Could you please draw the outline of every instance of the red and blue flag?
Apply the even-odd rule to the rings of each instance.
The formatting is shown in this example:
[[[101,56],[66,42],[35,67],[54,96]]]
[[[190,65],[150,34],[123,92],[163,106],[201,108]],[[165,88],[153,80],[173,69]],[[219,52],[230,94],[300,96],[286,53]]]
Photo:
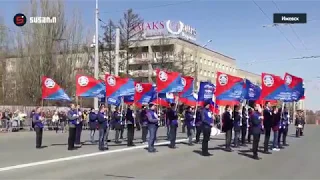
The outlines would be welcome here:
[[[219,105],[225,105],[238,104],[243,99],[244,85],[244,81],[242,78],[234,76],[220,72],[217,72],[216,89],[215,93],[216,99],[216,103]]]
[[[65,92],[53,79],[43,76],[42,79],[42,99],[53,100],[62,100],[71,101],[70,97],[65,93]]]
[[[188,96],[180,97],[179,100],[180,102],[186,105],[191,106],[196,106],[198,102],[197,101],[198,97],[196,96],[199,96],[195,93],[192,94]]]
[[[287,85],[291,91],[292,95],[291,93],[292,99],[293,101],[297,101],[303,98],[304,96],[304,90],[303,79],[299,77],[292,75],[288,73],[285,73],[284,79],[285,83],[285,85]]]
[[[182,92],[184,88],[183,81],[181,74],[177,72],[169,72],[158,69],[156,71],[156,80],[157,92],[160,93],[169,93]]]
[[[125,96],[129,96],[134,95],[135,91],[134,82],[131,78],[123,78],[107,74],[105,75],[106,87],[106,96],[107,98],[111,97],[115,98]]]
[[[134,103],[139,107],[140,107],[149,103],[153,100],[154,95],[156,95],[155,89],[151,83],[139,83],[135,82],[135,86]]]
[[[193,87],[194,83],[194,78],[189,76],[183,76],[182,79],[182,83],[184,87],[182,91],[182,92],[179,93],[179,97],[181,98],[182,97],[187,97],[193,94],[194,88],[193,89],[194,85]]]
[[[105,91],[105,84],[99,80],[96,79],[92,77],[83,75],[77,75],[76,78],[76,96],[83,97],[100,97],[102,91]]]
[[[267,73],[262,73],[261,79],[262,77],[262,82],[261,99],[268,101],[271,100],[280,100],[286,102],[292,102],[292,90],[285,85],[285,81],[279,76]]]

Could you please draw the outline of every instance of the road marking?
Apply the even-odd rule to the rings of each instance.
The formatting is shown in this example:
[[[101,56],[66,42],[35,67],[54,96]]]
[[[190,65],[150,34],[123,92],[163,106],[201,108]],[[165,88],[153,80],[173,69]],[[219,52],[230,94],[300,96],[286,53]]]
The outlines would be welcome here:
[[[85,158],[108,154],[136,150],[136,149],[140,149],[148,147],[148,145],[142,145],[138,146],[132,147],[127,148],[112,150],[100,152],[79,155],[61,158],[49,160],[47,160],[35,162],[23,164],[10,166],[6,167],[0,168],[0,172],[8,171],[12,170],[25,168],[32,167],[36,166],[49,164],[61,162],[68,161]],[[164,141],[166,142],[155,143],[155,146],[170,144],[170,141]],[[187,141],[190,139],[180,139],[175,141],[178,142],[176,143]],[[215,134],[218,135],[220,134]]]

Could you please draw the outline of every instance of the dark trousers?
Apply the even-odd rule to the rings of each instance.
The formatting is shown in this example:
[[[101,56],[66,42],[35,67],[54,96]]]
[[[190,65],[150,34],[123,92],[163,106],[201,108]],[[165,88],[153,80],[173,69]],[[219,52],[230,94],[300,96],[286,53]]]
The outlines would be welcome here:
[[[139,122],[140,121],[136,121],[135,125],[136,123],[136,127],[137,131],[140,131],[141,130],[141,126]]]
[[[143,143],[147,141],[148,127],[149,126],[142,126],[142,141]]]
[[[170,125],[170,134],[169,132],[170,136],[169,135],[170,139],[170,147],[175,147],[176,143],[177,128],[177,126],[175,125]]]
[[[75,142],[76,132],[76,128],[74,127],[69,127],[69,131],[68,144],[68,148],[69,150],[74,149]]]
[[[95,129],[91,129],[90,132],[90,139],[92,143],[96,142],[94,140],[95,131],[97,131]]]
[[[202,127],[200,126],[196,126],[196,141],[197,143],[200,142],[200,136],[202,132]]]
[[[246,138],[247,130],[247,126],[245,125],[244,124],[241,128],[241,144],[244,145],[246,144]]]
[[[302,128],[296,128],[296,137],[300,137],[302,134]]]
[[[186,131],[186,123],[187,122],[183,121],[182,126],[182,133],[185,133]]]
[[[148,127],[149,138],[148,143],[148,149],[149,151],[153,151],[155,150],[154,145],[156,138],[157,126],[154,124],[149,124]]]
[[[265,133],[264,146],[264,150],[266,153],[269,149],[269,145],[271,130],[271,128],[265,128]]]
[[[123,139],[124,129],[125,129],[125,125],[121,125],[120,134],[120,139]]]
[[[253,134],[253,141],[252,148],[253,154],[254,156],[258,156],[258,150],[260,139],[260,134]]]
[[[225,134],[226,137],[225,142],[226,140],[226,149],[231,149],[232,134],[232,129],[228,130],[227,130]]]
[[[248,140],[248,143],[251,143],[252,129],[250,126],[248,129],[248,138],[247,136]]]
[[[133,145],[134,135],[134,125],[132,124],[128,124],[127,127],[127,144],[128,146]]]
[[[37,126],[35,126],[36,138],[36,148],[40,148],[42,145],[43,130],[44,129]]]
[[[187,130],[188,142],[190,144],[192,144],[194,136],[195,127],[191,126],[187,126]]]
[[[281,137],[282,139],[282,145],[286,145],[286,139],[288,131],[288,128],[283,128],[285,129],[282,128],[280,129],[279,130],[278,143],[280,147],[281,145]]]
[[[167,131],[166,132],[167,136],[167,140],[170,140],[170,125],[166,125],[166,129]]]
[[[105,146],[104,147],[105,140],[106,128],[99,128],[99,150],[104,150]]]
[[[208,143],[210,140],[211,131],[211,127],[206,125],[203,125],[202,130],[203,134],[202,147],[202,152],[203,154],[207,154],[209,153],[208,150]]]
[[[240,130],[235,130],[234,133],[234,146],[237,147],[239,146],[240,132]]]
[[[77,125],[76,126],[76,132],[75,143],[76,145],[80,145],[81,143],[81,139],[82,127],[82,123],[81,123]]]

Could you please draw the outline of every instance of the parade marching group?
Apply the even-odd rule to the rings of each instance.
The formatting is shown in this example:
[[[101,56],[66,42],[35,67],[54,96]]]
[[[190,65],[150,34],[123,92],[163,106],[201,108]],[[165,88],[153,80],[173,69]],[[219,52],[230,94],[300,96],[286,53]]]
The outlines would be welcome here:
[[[249,106],[243,106],[237,105],[233,106],[227,105],[221,116],[222,122],[222,131],[225,132],[225,151],[232,152],[232,138],[235,149],[240,146],[246,146],[246,142],[251,143],[251,137],[253,137],[252,142],[252,150],[254,159],[259,159],[258,154],[258,145],[260,141],[260,135],[264,132],[264,153],[269,154],[269,143],[271,132],[273,132],[273,141],[271,149],[278,152],[284,146],[288,146],[286,139],[290,122],[289,121],[290,116],[286,107],[271,106],[270,102],[266,102],[263,109],[260,104],[255,104],[254,108],[246,108]],[[161,122],[159,110],[156,103],[151,103],[147,106],[142,106],[138,114],[134,113],[133,106],[129,104],[126,111],[122,111],[120,108],[116,107],[114,111],[109,114],[109,108],[102,104],[99,109],[91,109],[89,115],[90,137],[92,143],[95,143],[94,136],[97,127],[99,131],[99,138],[98,149],[102,151],[108,150],[109,130],[115,130],[115,143],[120,143],[120,139],[122,139],[125,128],[127,129],[127,146],[136,146],[133,142],[134,138],[137,117],[141,126],[142,138],[142,143],[148,143],[148,152],[152,153],[157,151],[154,145],[157,138],[157,131]],[[200,143],[200,137],[202,133],[202,156],[209,156],[208,147],[208,142],[210,141],[211,131],[216,120],[208,102],[201,107],[186,106],[184,112],[184,125],[187,129],[188,143],[191,147],[195,143]],[[69,130],[68,145],[68,150],[72,150],[81,147],[81,142],[82,120],[81,116],[82,112],[79,106],[76,107],[75,104],[71,104],[70,109],[67,113],[67,117]],[[164,111],[169,143],[169,148],[176,149],[176,144],[177,130],[179,123],[178,118],[178,114],[175,103],[171,103],[169,107]],[[38,107],[33,115],[33,122],[36,135],[36,148],[42,148],[43,127],[44,127],[43,121],[44,119],[41,115],[41,107]],[[303,135],[303,131],[305,122],[302,111],[298,110],[295,118],[296,134],[297,137]]]

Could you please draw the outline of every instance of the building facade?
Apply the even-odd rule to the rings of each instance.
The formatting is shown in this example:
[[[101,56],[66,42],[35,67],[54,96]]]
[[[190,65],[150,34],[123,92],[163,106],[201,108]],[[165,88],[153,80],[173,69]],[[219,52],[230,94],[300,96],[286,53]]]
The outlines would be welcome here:
[[[141,82],[147,82],[151,80],[147,77],[152,77],[153,81],[156,74],[154,70],[158,68],[162,69],[166,69],[180,72],[181,74],[194,77],[198,86],[201,81],[210,81],[214,83],[216,82],[216,75],[218,71],[248,79],[255,83],[260,83],[260,75],[248,72],[237,68],[235,59],[211,50],[190,41],[181,38],[165,37],[156,38],[141,40],[138,43],[134,44],[140,48],[139,52],[129,60],[129,72],[131,76]]]

